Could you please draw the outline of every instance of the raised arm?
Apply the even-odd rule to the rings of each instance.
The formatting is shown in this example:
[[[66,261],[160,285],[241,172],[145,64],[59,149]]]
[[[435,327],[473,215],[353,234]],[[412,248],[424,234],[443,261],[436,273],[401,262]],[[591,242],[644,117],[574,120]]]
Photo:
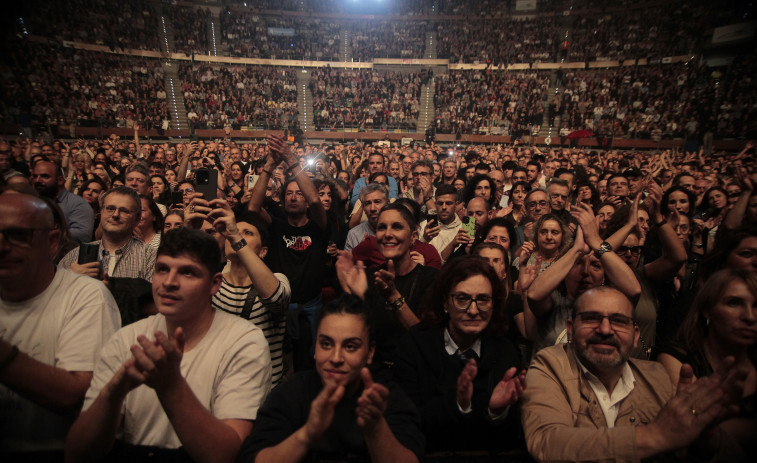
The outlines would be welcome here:
[[[295,179],[308,205],[310,213],[310,219],[314,221],[321,229],[327,229],[327,221],[326,212],[321,202],[317,191],[314,184],[308,175],[305,175],[296,158],[283,138],[272,135],[267,138],[272,153],[287,165],[287,169]]]
[[[739,172],[736,176],[740,177],[742,187],[742,191],[736,202],[726,216],[723,223],[724,227],[731,230],[739,227],[742,223],[751,197],[753,192],[753,185],[749,177],[750,176],[742,176]]]
[[[623,293],[635,304],[641,292],[641,287],[633,271],[618,255],[611,251],[603,253],[599,259],[602,264],[606,278],[610,280],[616,288]],[[571,214],[579,222],[580,226],[583,231],[584,239],[591,251],[598,251],[603,242],[599,235],[598,228],[596,221],[590,206],[583,203],[579,203],[571,210]]]
[[[274,156],[268,155],[263,168],[261,171],[260,176],[251,193],[251,197],[248,203],[248,210],[256,214],[269,225],[271,221],[270,217],[263,207],[266,190],[274,169],[278,164],[278,162]]]
[[[251,246],[247,245],[236,252],[251,279],[261,298],[266,299],[272,296],[278,289],[280,282],[262,260],[260,256],[254,252]],[[231,208],[225,200],[217,199],[209,202],[213,209],[208,216],[214,227],[218,231],[233,245],[246,238],[251,241],[255,236],[255,231],[248,229],[243,231],[238,228]]]

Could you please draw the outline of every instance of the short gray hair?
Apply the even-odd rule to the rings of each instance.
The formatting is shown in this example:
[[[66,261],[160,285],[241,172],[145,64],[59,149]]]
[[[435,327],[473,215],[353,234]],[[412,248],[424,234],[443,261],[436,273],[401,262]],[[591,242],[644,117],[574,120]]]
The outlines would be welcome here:
[[[388,189],[384,185],[377,183],[368,183],[366,187],[362,189],[360,193],[360,197],[361,203],[364,203],[365,195],[376,192],[381,192],[386,200],[388,201],[388,195],[389,197]]]

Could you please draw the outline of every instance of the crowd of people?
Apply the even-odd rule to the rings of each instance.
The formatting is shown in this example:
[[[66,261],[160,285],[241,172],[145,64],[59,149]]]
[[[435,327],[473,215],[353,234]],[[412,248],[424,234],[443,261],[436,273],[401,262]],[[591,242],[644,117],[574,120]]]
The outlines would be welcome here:
[[[544,102],[548,92],[550,79],[549,72],[514,72],[510,73],[467,71],[450,71],[449,73],[436,76],[434,101],[435,107],[435,130],[440,133],[492,133],[515,136],[530,135],[542,125],[545,107]]]
[[[571,131],[582,129],[629,138],[682,138],[707,135],[711,139],[746,137],[756,129],[752,106],[757,94],[751,83],[752,64],[750,59],[737,59],[727,69],[714,71],[696,63],[626,67],[602,70],[566,72],[557,85],[560,95],[551,98],[549,109],[551,119],[560,115],[562,123]]]
[[[74,125],[89,127],[131,127],[136,122],[144,126],[160,128],[170,119],[164,86],[162,63],[158,60],[56,47],[21,41],[11,52],[3,83],[3,120],[18,122],[20,116],[25,115],[28,124],[33,123],[44,125]]]
[[[46,37],[74,41],[100,44],[108,46],[112,49],[124,49],[129,48],[145,50],[160,50],[159,17],[153,9],[152,3],[147,0],[139,0],[114,4],[101,0],[75,0],[68,2],[55,2],[37,1],[27,4],[22,8],[29,8],[22,17],[27,32]]]
[[[351,55],[354,61],[370,61],[375,58],[423,58],[426,45],[426,32],[428,28],[427,22],[421,21],[357,20],[345,24],[345,30],[349,31],[349,36],[351,44]]]
[[[317,130],[327,130],[331,128],[356,128],[368,130],[394,128],[415,128],[420,108],[420,96],[424,77],[419,73],[381,72],[372,70],[340,70],[332,68],[320,68],[310,72],[310,89],[313,99],[314,122]]]
[[[239,144],[230,139],[147,144],[135,130],[134,138],[45,142],[22,138],[0,143],[0,404],[8,413],[0,417],[0,455],[13,459],[130,460],[254,461],[339,459],[362,454],[376,461],[417,461],[436,452],[467,458],[505,453],[541,461],[636,460],[653,456],[748,461],[755,450],[757,373],[757,164],[752,141],[738,153],[672,150],[647,153],[512,145],[454,147],[386,144],[292,144],[272,134],[265,145]]]
[[[173,29],[174,45],[173,52],[191,54],[195,52],[206,55],[210,48],[209,21],[212,14],[209,9],[198,8],[194,10],[187,8],[173,6],[167,7],[167,17]]]
[[[342,26],[339,22],[328,18],[308,17],[299,17],[283,15],[260,15],[252,12],[230,11],[220,16],[221,42],[227,45],[230,56],[278,59],[299,59],[323,61],[332,61],[338,59],[340,48],[339,38]]]
[[[221,129],[228,126],[236,130],[242,127],[269,129],[292,128],[297,125],[297,91],[294,70],[286,68],[249,66],[231,66],[218,69],[198,64],[180,64],[179,73],[182,77],[182,91],[189,121],[193,128],[212,128]]]

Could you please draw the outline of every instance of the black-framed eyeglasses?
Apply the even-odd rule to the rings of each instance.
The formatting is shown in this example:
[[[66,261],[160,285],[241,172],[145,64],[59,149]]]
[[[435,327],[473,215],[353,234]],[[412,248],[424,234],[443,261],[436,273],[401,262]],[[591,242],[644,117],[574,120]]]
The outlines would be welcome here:
[[[616,254],[621,255],[622,255],[630,251],[631,254],[636,256],[640,255],[643,249],[643,246],[621,246],[616,249]]]
[[[733,192],[726,195],[730,198],[736,198],[740,196],[741,194],[741,192]]]
[[[118,210],[119,214],[127,216],[131,215],[135,213],[135,211],[122,207],[118,207],[114,206],[110,205],[112,206],[107,206],[102,209],[105,214],[108,215],[113,215]]]
[[[450,294],[455,308],[462,311],[467,311],[473,302],[475,302],[478,310],[483,312],[488,311],[492,308],[493,303],[491,295],[481,294],[474,297],[466,293],[461,292]]]
[[[537,206],[542,207],[546,207],[548,203],[547,201],[543,200],[541,201],[532,201],[527,203],[526,206],[531,209],[537,207]]]
[[[420,176],[428,176],[432,175],[428,172],[413,172],[412,175],[413,177]]]
[[[192,188],[187,188],[183,189],[178,189],[177,191],[183,194],[189,194],[194,192],[194,189]]]
[[[591,328],[596,328],[607,318],[612,328],[617,331],[630,331],[634,324],[634,318],[618,313],[606,315],[593,311],[588,311],[586,312],[581,312],[576,314],[576,319],[580,321],[584,326]]]
[[[16,228],[14,227],[0,230],[0,234],[4,240],[13,245],[20,246],[27,246],[32,243],[34,236],[34,232],[39,231],[48,231],[54,228]]]

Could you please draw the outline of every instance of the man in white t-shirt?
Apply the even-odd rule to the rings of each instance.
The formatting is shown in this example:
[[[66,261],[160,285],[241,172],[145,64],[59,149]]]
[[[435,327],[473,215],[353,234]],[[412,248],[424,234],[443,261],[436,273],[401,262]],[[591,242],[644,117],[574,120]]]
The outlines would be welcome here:
[[[120,318],[116,304],[107,288],[99,281],[56,267],[52,259],[59,247],[60,229],[56,228],[49,203],[30,195],[7,192],[0,195],[0,461],[62,459],[65,437],[78,412],[91,379],[97,355],[103,344],[120,326]]]
[[[165,453],[166,458],[181,457],[180,452],[197,462],[232,462],[242,442],[251,431],[258,409],[270,390],[271,378],[270,356],[267,343],[260,328],[237,316],[212,308],[211,298],[221,285],[222,277],[219,272],[220,250],[215,240],[203,231],[180,227],[165,234],[158,252],[152,287],[158,314],[127,326],[115,334],[104,346],[80,416],[71,428],[66,445],[66,460],[97,459],[111,452],[119,430],[123,445],[115,448],[113,457],[128,455],[133,461],[140,461],[150,455]],[[221,217],[212,223],[216,229],[225,226]],[[233,244],[240,248],[245,246],[241,240]]]

